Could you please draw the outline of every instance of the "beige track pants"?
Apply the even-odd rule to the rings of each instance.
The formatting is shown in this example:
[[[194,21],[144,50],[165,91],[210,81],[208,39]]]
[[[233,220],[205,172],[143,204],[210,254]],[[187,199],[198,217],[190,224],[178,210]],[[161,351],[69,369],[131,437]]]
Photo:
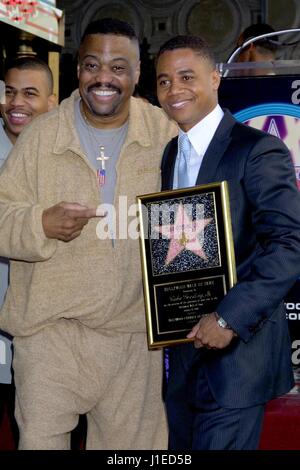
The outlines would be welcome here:
[[[75,320],[67,320],[63,319],[32,336],[14,339],[14,365],[16,389],[16,417],[20,431],[20,449],[70,449],[70,432],[78,423],[78,414],[86,413],[88,421],[87,449],[165,449],[167,445],[167,435],[165,414],[161,394],[162,368],[162,351],[148,351],[145,333],[119,333],[102,330],[98,331],[90,329]]]

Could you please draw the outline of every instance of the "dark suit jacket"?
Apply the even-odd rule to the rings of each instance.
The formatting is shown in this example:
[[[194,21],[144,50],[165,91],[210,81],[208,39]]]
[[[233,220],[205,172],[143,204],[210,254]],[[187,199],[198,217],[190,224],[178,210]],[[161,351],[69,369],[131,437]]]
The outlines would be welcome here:
[[[237,122],[229,112],[225,111],[224,116],[205,154],[197,180],[197,185],[225,180],[229,182],[229,190],[238,281],[217,307],[217,311],[238,334],[239,339],[233,341],[229,347],[219,351],[200,350],[210,388],[217,402],[224,407],[246,407],[265,402],[290,390],[293,385],[291,362],[291,348],[283,301],[284,297],[300,273],[300,194],[297,190],[293,165],[288,149],[279,139]],[[175,158],[177,153],[177,140],[175,137],[166,147],[162,162],[162,190],[172,188]]]

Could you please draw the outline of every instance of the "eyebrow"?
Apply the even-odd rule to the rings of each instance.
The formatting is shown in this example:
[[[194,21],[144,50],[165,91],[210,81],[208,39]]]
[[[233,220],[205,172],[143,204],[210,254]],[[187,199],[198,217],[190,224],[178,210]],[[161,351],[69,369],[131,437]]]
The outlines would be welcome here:
[[[37,93],[40,93],[40,90],[38,88],[34,87],[24,87],[26,88],[22,88],[20,91],[24,92],[25,91],[33,91]],[[13,91],[18,91],[18,89],[12,86],[8,85],[6,85],[6,90]]]
[[[83,61],[87,59],[90,58],[97,60],[99,62],[100,60],[98,56],[91,54],[87,54],[80,60]],[[122,61],[128,63],[128,60],[126,58],[122,57],[116,57],[111,59],[112,62],[117,61]]]
[[[157,76],[157,80],[158,80],[164,77],[165,78],[169,77],[168,76],[168,74],[166,73],[162,73]]]
[[[177,73],[181,75],[188,73],[194,73],[194,70],[192,69],[187,69],[185,70],[181,70]]]
[[[96,56],[92,54],[87,54],[79,60],[82,60],[80,61],[90,58],[97,60],[98,60],[97,56]]]
[[[184,69],[186,70],[181,70],[175,73],[182,76],[183,75],[189,73],[194,73],[194,70],[190,69]],[[169,77],[169,74],[165,72],[162,73],[157,76],[157,80],[162,78],[166,78]]]

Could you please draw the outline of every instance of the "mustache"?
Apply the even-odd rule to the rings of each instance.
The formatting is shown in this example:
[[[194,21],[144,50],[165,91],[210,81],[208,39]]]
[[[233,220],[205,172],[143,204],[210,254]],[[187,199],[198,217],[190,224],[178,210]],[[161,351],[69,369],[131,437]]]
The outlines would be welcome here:
[[[24,113],[28,110],[24,107],[20,106],[14,107],[15,106],[11,106],[7,108],[3,111],[7,114],[11,112],[17,112]]]
[[[121,94],[121,89],[109,83],[107,83],[98,82],[94,84],[89,86],[87,90],[88,90],[88,92],[99,89],[102,89],[115,91]]]

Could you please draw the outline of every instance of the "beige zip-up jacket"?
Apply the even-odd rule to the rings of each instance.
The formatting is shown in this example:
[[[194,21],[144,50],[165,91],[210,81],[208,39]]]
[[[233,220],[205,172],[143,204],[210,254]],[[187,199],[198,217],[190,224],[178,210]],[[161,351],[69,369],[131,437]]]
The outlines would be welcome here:
[[[0,315],[0,328],[15,336],[29,335],[62,318],[77,319],[88,327],[130,332],[145,331],[145,325],[140,256],[138,239],[118,239],[118,231],[114,249],[110,239],[103,240],[97,237],[96,230],[99,219],[91,219],[78,238],[68,243],[46,238],[42,225],[42,211],[62,201],[79,203],[96,208],[100,203],[95,171],[82,151],[74,125],[74,100],[79,98],[77,90],[57,108],[35,119],[18,139],[0,174],[0,256],[11,258],[10,284],[4,305]],[[131,98],[128,134],[117,165],[117,180],[115,194],[115,207],[117,215],[119,210],[119,196],[127,197],[127,207],[136,202],[136,195],[160,191],[160,163],[163,150],[166,144],[177,132],[177,128],[160,109],[149,104],[140,99]],[[128,222],[134,223],[135,215],[127,218]],[[127,219],[123,208],[121,215]]]

